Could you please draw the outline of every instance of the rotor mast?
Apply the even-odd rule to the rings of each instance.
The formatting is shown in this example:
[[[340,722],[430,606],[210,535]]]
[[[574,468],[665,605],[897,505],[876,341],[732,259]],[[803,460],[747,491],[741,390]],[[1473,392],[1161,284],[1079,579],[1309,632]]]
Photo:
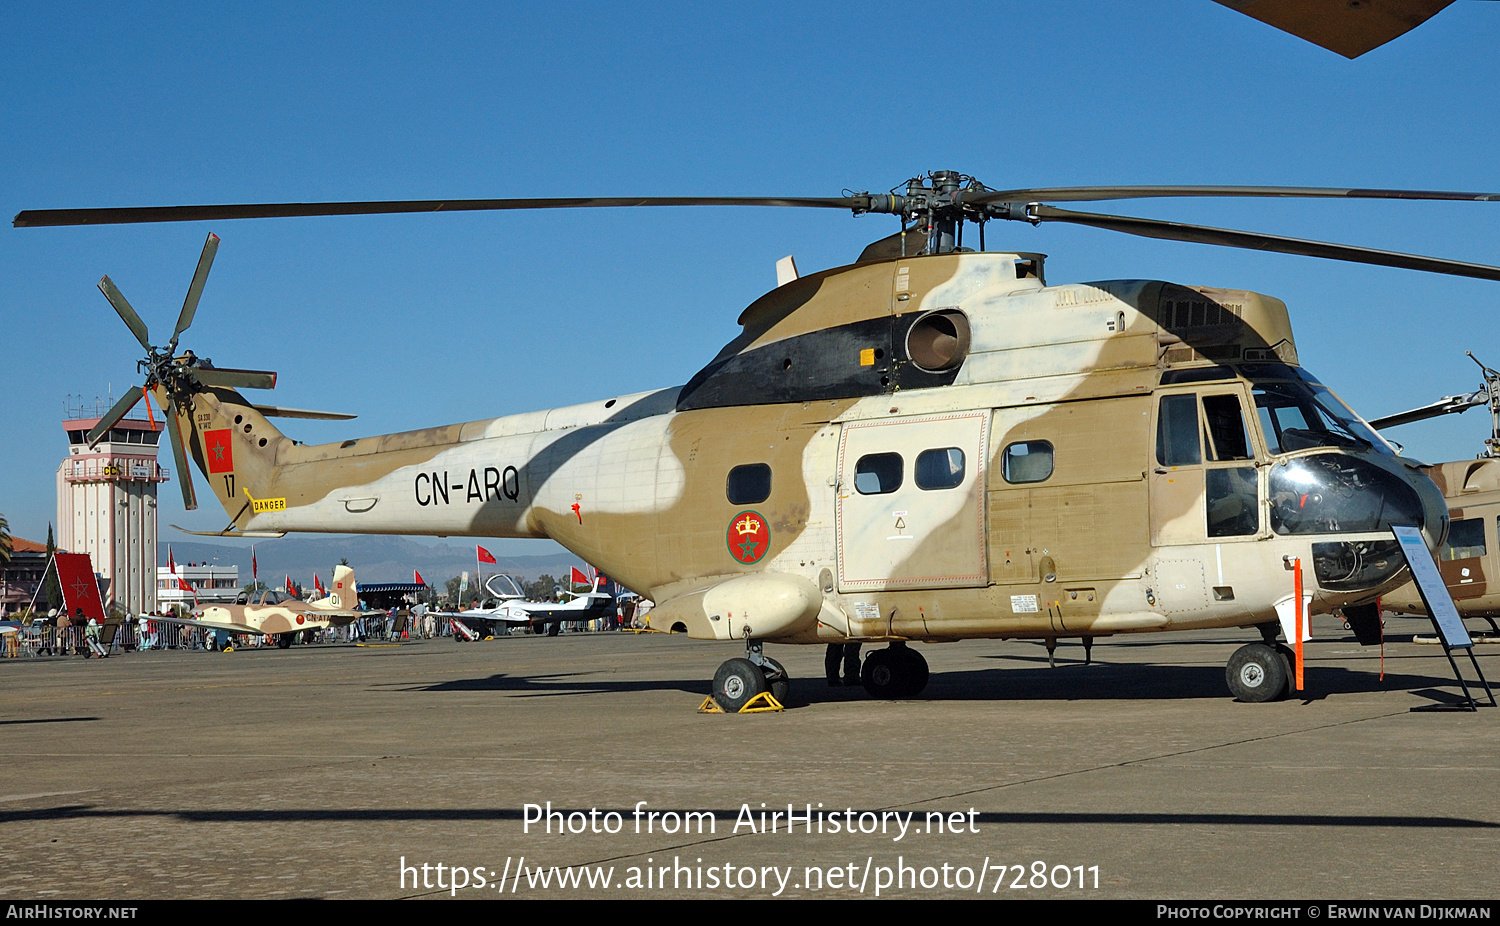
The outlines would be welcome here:
[[[859,193],[850,197],[854,213],[894,214],[900,217],[904,232],[909,222],[925,234],[927,245],[920,253],[925,254],[951,253],[962,248],[962,230],[964,221],[973,221],[980,225],[982,251],[984,222],[989,218],[986,210],[967,201],[964,196],[992,192],[973,177],[949,170],[941,170],[908,180],[904,193],[871,194]]]

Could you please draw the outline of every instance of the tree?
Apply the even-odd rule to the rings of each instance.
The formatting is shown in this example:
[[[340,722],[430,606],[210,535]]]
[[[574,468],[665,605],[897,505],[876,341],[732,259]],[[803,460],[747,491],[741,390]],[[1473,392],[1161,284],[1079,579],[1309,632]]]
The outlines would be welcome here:
[[[523,586],[523,590],[527,598],[534,601],[547,601],[553,597],[555,588],[561,583],[549,574],[543,574],[534,581]]]
[[[4,515],[0,513],[0,564],[4,564],[10,561],[12,554],[12,541],[8,529],[8,522]]]
[[[56,609],[62,606],[63,598],[57,571],[52,559],[57,551],[52,525],[49,523],[46,545],[46,551],[48,566],[44,583],[44,593],[49,609]]]

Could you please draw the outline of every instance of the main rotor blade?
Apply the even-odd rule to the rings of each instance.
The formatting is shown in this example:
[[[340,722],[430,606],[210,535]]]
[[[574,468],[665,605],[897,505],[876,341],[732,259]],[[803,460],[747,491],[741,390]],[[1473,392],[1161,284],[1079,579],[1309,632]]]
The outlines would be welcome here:
[[[197,506],[191,473],[182,438],[180,420],[178,416],[175,400],[169,401],[166,412],[166,427],[172,448],[175,466],[178,470],[184,505],[187,510],[195,510]]]
[[[1471,394],[1459,396],[1447,396],[1429,405],[1368,421],[1372,428],[1380,430],[1450,414],[1461,413],[1470,408],[1486,404],[1489,399],[1488,389],[1482,389]]]
[[[1283,253],[1500,281],[1500,267],[1368,248],[1243,231],[1123,216],[1076,212],[1038,204],[1025,207],[1024,214],[1013,216],[1034,221],[1058,221],[1106,229],[1139,236]]]
[[[207,238],[170,342],[174,348],[181,334],[191,325],[219,244],[219,238],[211,232]]]
[[[1305,0],[1215,0],[1220,4],[1350,59],[1355,58],[1408,32],[1448,6],[1453,0],[1361,0],[1355,2],[1311,2]]]
[[[98,288],[130,329],[142,346],[149,352],[151,348],[147,326],[106,274],[98,283]]]
[[[274,417],[321,420],[353,420],[357,415],[345,413],[338,413],[255,404],[250,406],[266,417]]]
[[[1261,198],[1320,198],[1464,201],[1500,201],[1500,193],[1351,188],[1260,186],[1170,185],[1143,185],[1139,186],[1106,186],[1042,188],[995,191],[961,195],[964,202],[978,204],[1012,202],[1088,202],[1127,199],[1180,197]]]
[[[14,227],[42,227],[259,218],[533,209],[687,206],[778,206],[851,209],[865,201],[857,197],[638,197],[611,198],[583,197],[569,198],[490,199],[205,205],[35,210],[19,212],[13,222]]]
[[[87,443],[91,447],[98,443],[109,430],[131,410],[140,400],[144,393],[141,386],[132,386],[109,410],[96,426],[89,431],[86,436]]]
[[[193,374],[204,386],[215,386],[233,388],[274,389],[278,373],[272,371],[265,371],[221,368],[194,369]]]

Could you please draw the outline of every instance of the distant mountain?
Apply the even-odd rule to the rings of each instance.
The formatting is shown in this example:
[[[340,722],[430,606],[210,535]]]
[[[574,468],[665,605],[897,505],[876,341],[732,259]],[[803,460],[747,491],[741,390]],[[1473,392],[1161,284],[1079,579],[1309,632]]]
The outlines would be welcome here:
[[[398,536],[355,536],[290,537],[257,542],[254,548],[261,579],[272,585],[279,584],[283,576],[290,575],[294,582],[310,586],[314,572],[327,581],[339,560],[348,559],[360,583],[411,582],[415,568],[429,585],[441,589],[446,580],[467,571],[472,577],[476,569],[474,543],[429,545]],[[571,567],[584,565],[580,560],[552,543],[537,543],[543,554],[528,556],[496,556],[497,564],[482,564],[485,574],[503,572],[533,580],[543,574],[565,577]],[[177,563],[208,563],[238,566],[242,582],[249,582],[251,574],[251,547],[193,541],[183,542],[170,541],[171,554]],[[169,544],[165,540],[158,544],[159,565],[166,566]]]

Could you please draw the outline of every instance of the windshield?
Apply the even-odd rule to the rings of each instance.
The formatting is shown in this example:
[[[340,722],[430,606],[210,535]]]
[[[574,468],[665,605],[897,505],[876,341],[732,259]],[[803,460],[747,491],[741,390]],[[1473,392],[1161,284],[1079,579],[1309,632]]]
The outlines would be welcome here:
[[[1316,447],[1328,447],[1369,449],[1389,455],[1395,455],[1391,447],[1326,387],[1310,379],[1299,382],[1258,382],[1253,385],[1253,393],[1258,415],[1269,451],[1276,454]]]
[[[1366,460],[1340,454],[1322,454],[1292,459],[1272,466],[1267,482],[1270,499],[1272,530],[1279,535],[1326,533],[1387,531],[1393,525],[1423,526],[1423,511],[1420,498],[1410,484]]]
[[[490,593],[498,598],[524,597],[524,593],[519,584],[513,577],[505,574],[498,574],[488,578],[485,582],[485,587]]]

